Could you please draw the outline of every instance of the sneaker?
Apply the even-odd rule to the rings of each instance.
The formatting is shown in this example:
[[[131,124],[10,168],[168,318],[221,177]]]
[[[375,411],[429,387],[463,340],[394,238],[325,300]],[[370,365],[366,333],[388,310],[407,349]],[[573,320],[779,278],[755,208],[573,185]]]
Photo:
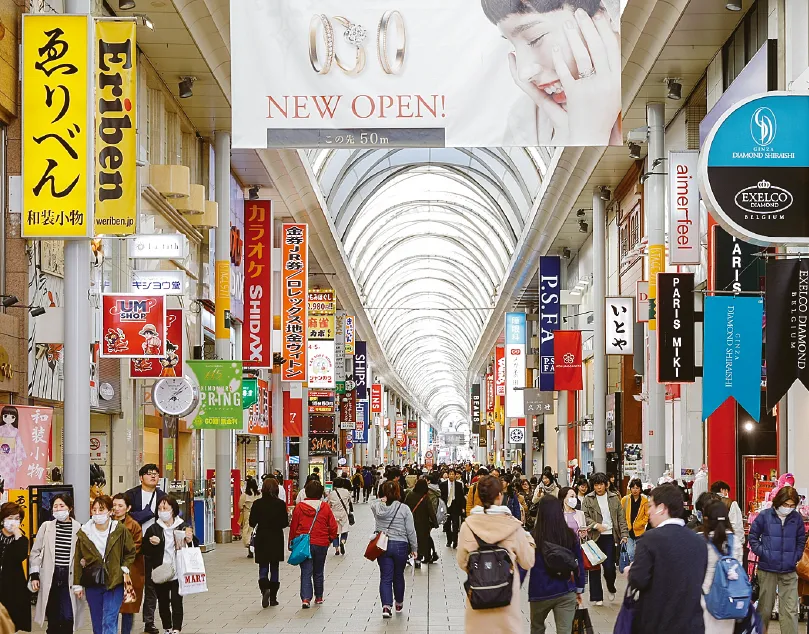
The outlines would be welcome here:
[[[334,554],[336,555],[334,556],[339,556],[340,554],[340,550],[338,549],[336,549]]]
[[[154,624],[149,624],[151,625],[145,625],[144,630],[145,634],[160,634],[159,630],[158,629]]]
[[[343,542],[341,541],[339,549],[341,554],[344,555],[345,555],[345,542]]]
[[[310,601],[308,600],[302,600],[302,609],[309,609],[310,607]]]
[[[322,598],[316,598],[315,600],[315,604],[318,605],[322,605],[324,602],[324,598],[320,597]]]
[[[173,633],[172,629],[165,629],[165,630],[164,634],[173,634]]]
[[[428,563],[435,563],[439,561],[439,557],[437,553],[435,554],[434,554],[430,562]]]
[[[605,604],[604,603],[603,601],[595,601],[593,604],[594,606],[601,607]]]
[[[397,613],[401,613],[403,611],[403,607],[404,607],[402,603],[396,603],[395,606],[395,610]]]
[[[615,601],[616,595],[614,592],[612,592],[608,593],[609,602],[611,602]]]
[[[391,608],[390,606],[383,606],[382,611],[383,620],[384,619],[389,619],[392,617],[392,613]]]

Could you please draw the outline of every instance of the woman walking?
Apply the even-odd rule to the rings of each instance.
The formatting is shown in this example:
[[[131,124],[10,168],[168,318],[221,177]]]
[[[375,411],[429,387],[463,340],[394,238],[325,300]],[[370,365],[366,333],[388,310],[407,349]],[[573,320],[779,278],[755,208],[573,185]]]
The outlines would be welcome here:
[[[79,629],[83,626],[84,614],[86,603],[77,599],[71,589],[71,582],[73,578],[73,564],[78,532],[82,526],[73,518],[73,499],[68,493],[58,493],[51,499],[51,512],[54,518],[40,525],[29,559],[29,577],[31,590],[39,594],[35,610],[34,621],[41,627],[47,617],[47,634],[70,634]]]
[[[564,487],[559,492],[558,499],[562,502],[565,521],[569,528],[574,531],[579,538],[579,540],[586,539],[587,535],[587,526],[585,517],[583,511],[576,509],[579,502],[575,490],[571,487]]]
[[[31,631],[30,593],[28,589],[23,565],[28,555],[28,538],[22,534],[21,523],[24,518],[24,509],[15,503],[8,502],[0,506],[0,574],[0,603],[6,608],[14,625],[15,631]]]
[[[247,551],[247,558],[253,558],[254,554],[251,548],[252,529],[249,523],[251,509],[254,503],[259,497],[259,491],[257,481],[251,476],[246,479],[245,492],[241,497],[239,502],[240,516],[241,538],[244,546]]]
[[[559,492],[559,488],[553,475],[553,474],[547,466],[541,476],[540,481],[534,493],[532,503],[536,504],[544,494],[556,498]]]
[[[549,613],[553,612],[557,634],[571,634],[573,621],[577,606],[581,604],[581,595],[584,591],[585,577],[583,558],[577,531],[572,530],[564,517],[560,501],[549,496],[543,496],[539,503],[539,511],[533,533],[537,551],[534,565],[530,572],[529,595],[531,622],[531,634],[545,634],[546,630],[545,622]],[[570,552],[575,559],[576,567],[565,571],[550,571],[546,563],[546,556],[551,553],[554,546],[560,546]],[[571,488],[564,487],[574,496],[564,501],[575,499],[575,494]]]
[[[767,630],[776,598],[776,587],[779,600],[779,623],[782,634],[798,634],[798,595],[796,567],[802,556],[806,542],[806,534],[802,517],[796,510],[799,500],[798,492],[792,486],[783,486],[772,499],[772,507],[762,510],[754,521],[750,529],[748,542],[751,550],[758,556],[758,577],[760,590],[758,610],[763,622],[763,631]]]
[[[140,523],[135,520],[128,514],[131,510],[131,502],[126,494],[118,493],[113,498],[113,507],[112,518],[117,521],[122,522],[132,536],[136,551],[136,557],[130,571],[130,578],[135,600],[128,603],[124,602],[121,607],[121,634],[131,634],[134,621],[134,616],[140,612],[141,605],[145,583],[145,564],[142,552],[142,529]]]
[[[279,483],[274,477],[267,477],[262,484],[262,495],[252,506],[249,518],[249,524],[254,532],[255,561],[259,568],[259,586],[262,596],[262,607],[278,606],[277,595],[280,587],[279,564],[285,559],[283,530],[289,525],[286,504],[279,497]]]
[[[304,501],[296,506],[293,512],[289,533],[289,547],[291,551],[293,540],[300,535],[309,533],[311,558],[307,559],[300,564],[301,577],[300,594],[303,609],[309,609],[314,592],[315,605],[324,603],[324,571],[329,546],[338,535],[338,526],[330,507],[323,499],[324,487],[318,480],[311,480],[306,484]]]
[[[111,518],[113,503],[109,496],[99,495],[94,500],[91,506],[92,518],[78,530],[74,558],[73,592],[80,601],[86,594],[94,634],[116,634],[118,630],[118,617],[124,596],[124,585],[131,585],[130,571],[134,563],[136,555],[135,545],[130,532],[119,522]]]
[[[404,571],[410,553],[415,559],[418,546],[418,541],[412,513],[409,507],[401,502],[400,488],[397,480],[389,480],[381,485],[378,498],[371,507],[375,520],[375,533],[384,532],[388,538],[388,548],[377,560],[380,571],[380,597],[382,605],[383,619],[391,618],[394,605],[397,613],[403,610],[405,587]]]
[[[636,542],[645,532],[649,521],[649,512],[648,499],[642,493],[642,484],[640,479],[635,478],[630,481],[629,486],[629,493],[623,498],[621,502],[629,529],[629,538],[626,545],[628,554],[630,561],[634,561]]]
[[[148,528],[143,538],[143,550],[151,580],[154,585],[158,600],[158,608],[162,624],[167,634],[179,634],[182,630],[184,613],[183,608],[183,598],[179,593],[179,583],[177,573],[177,550],[188,545],[198,546],[198,540],[194,537],[192,529],[179,517],[179,505],[173,496],[169,495],[161,500],[157,507],[157,521]]]
[[[345,544],[348,538],[350,522],[349,521],[349,515],[353,510],[351,498],[352,494],[351,483],[345,478],[338,478],[334,483],[334,487],[327,498],[328,503],[337,522],[339,535],[333,542],[332,545],[335,549],[335,555],[345,555]]]
[[[477,490],[482,506],[475,506],[460,528],[457,560],[461,569],[468,572],[469,554],[478,550],[478,539],[492,545],[498,545],[507,551],[513,563],[527,570],[533,567],[535,560],[534,542],[532,537],[524,531],[519,521],[515,519],[507,507],[501,506],[503,498],[501,484],[498,478],[491,476],[484,476],[477,481]],[[488,634],[509,634],[523,631],[524,625],[520,602],[520,575],[515,573],[513,577],[512,600],[508,606],[483,610],[473,610],[467,600],[465,615],[465,632],[482,632]]]
[[[426,479],[420,478],[415,484],[412,491],[408,494],[405,503],[411,510],[413,516],[418,545],[418,559],[415,567],[420,567],[420,563],[430,564],[438,560],[438,557],[433,555],[430,537],[430,531],[438,526],[435,511],[429,499],[429,487]]]
[[[713,583],[717,564],[720,558],[726,556],[734,556],[733,545],[734,535],[728,515],[728,508],[720,501],[711,501],[703,510],[703,533],[707,542],[708,558],[708,563],[702,589],[704,595],[707,596]],[[733,634],[736,623],[733,619],[723,620],[717,620],[710,614],[707,607],[703,607],[705,634]]]

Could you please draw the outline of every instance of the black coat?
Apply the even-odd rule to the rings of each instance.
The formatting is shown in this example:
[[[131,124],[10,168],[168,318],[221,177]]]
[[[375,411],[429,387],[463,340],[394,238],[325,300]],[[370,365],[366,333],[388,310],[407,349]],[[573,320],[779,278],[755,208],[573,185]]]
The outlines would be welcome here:
[[[457,480],[451,484],[448,480],[440,483],[441,495],[444,502],[448,504],[449,493],[449,485],[453,484],[455,489],[453,502],[451,506],[448,505],[448,513],[454,515],[460,515],[465,510],[466,502],[464,495],[464,485],[459,481]]]
[[[707,549],[705,539],[684,527],[676,525],[667,525],[646,532],[637,542],[635,558],[629,573],[629,584],[640,591],[640,609],[633,629],[636,634],[704,634],[703,610],[701,606],[702,586],[707,566]]]
[[[125,492],[131,503],[131,510],[129,515],[138,522],[141,526],[148,521],[152,519],[156,519],[156,513],[153,513],[150,507],[143,508],[142,495],[142,490],[141,486],[137,486]],[[166,493],[157,487],[155,490],[155,512],[161,500],[166,497]]]
[[[149,527],[143,535],[141,549],[145,559],[146,571],[146,575],[147,579],[151,579],[151,571],[163,563],[165,546],[165,536],[163,526],[156,522]],[[184,531],[186,527],[191,527],[184,522],[182,522],[173,529],[176,531]],[[199,540],[195,535],[190,546],[199,547]],[[157,536],[160,541],[156,545],[151,543],[151,537]]]
[[[23,563],[28,557],[28,538],[24,536],[10,542],[4,547],[0,544],[0,602],[5,607],[17,630],[31,632],[32,623],[30,594],[27,587],[27,580],[23,568]]]
[[[256,565],[267,565],[271,562],[279,562],[285,559],[285,547],[284,530],[289,524],[286,504],[278,498],[268,497],[261,497],[252,504],[249,520],[249,525],[255,529],[255,537],[254,544]]]

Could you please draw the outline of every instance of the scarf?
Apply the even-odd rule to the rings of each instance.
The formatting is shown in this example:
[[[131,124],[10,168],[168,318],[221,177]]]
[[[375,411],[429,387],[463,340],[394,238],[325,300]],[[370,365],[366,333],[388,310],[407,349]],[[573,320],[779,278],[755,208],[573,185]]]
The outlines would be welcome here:
[[[471,510],[471,514],[504,515],[512,515],[511,511],[508,507],[504,506],[496,506],[494,505],[484,510],[483,506],[476,506]]]

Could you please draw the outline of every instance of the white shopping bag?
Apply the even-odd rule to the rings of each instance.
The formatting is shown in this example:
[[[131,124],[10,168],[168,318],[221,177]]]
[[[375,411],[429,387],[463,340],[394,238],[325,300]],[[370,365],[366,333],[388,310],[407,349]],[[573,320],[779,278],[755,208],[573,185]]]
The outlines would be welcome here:
[[[176,554],[178,579],[179,583],[179,595],[184,596],[208,591],[206,573],[202,553],[199,548],[191,547],[179,549]]]

